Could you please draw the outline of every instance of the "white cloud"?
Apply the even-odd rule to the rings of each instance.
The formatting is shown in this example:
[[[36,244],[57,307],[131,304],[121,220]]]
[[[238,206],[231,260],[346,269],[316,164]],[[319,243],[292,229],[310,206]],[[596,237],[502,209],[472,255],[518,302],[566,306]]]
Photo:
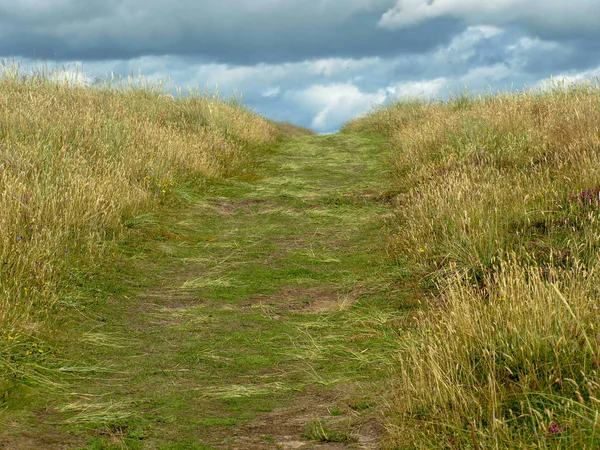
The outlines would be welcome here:
[[[455,89],[460,90],[457,92],[453,92],[452,95],[456,95],[466,88],[471,91],[488,91],[493,89],[502,90],[505,88],[511,88],[505,84],[511,84],[513,79],[517,78],[520,74],[514,71],[510,66],[505,63],[500,63],[489,66],[477,67],[470,69],[458,79],[459,83],[455,83]]]
[[[334,58],[320,59],[302,63],[314,75],[321,75],[326,77],[345,76],[351,73],[362,72],[381,66],[382,60],[380,57],[371,57],[369,58],[354,59],[348,58]]]
[[[594,84],[600,84],[600,65],[599,67],[581,72],[577,72],[561,73],[548,78],[544,78],[533,84],[532,88],[546,89],[554,87],[558,84],[562,84],[567,86],[572,84],[590,82]]]
[[[500,36],[505,33],[505,30],[496,27],[486,26],[471,26],[466,28],[463,32],[454,37],[447,45],[441,47],[430,56],[431,61],[441,65],[446,65],[450,62],[454,63],[458,62],[465,63],[477,53],[477,44],[483,40]]]
[[[386,98],[385,90],[381,89],[374,93],[362,92],[355,85],[347,83],[337,83],[326,85],[313,85],[301,91],[292,94],[292,97],[306,108],[314,111],[314,117],[311,124],[313,128],[322,131],[327,131],[356,116],[373,106],[381,104]]]
[[[270,98],[279,96],[281,90],[279,86],[275,87],[273,87],[266,89],[268,90],[263,91],[261,95],[264,97]]]
[[[431,80],[425,80],[401,83],[391,86],[386,89],[389,94],[394,97],[399,98],[405,97],[412,98],[419,97],[417,98],[430,99],[439,96],[443,88],[447,87],[448,80],[443,77],[433,79]]]
[[[471,51],[478,42],[484,39],[489,39],[502,34],[506,31],[500,28],[491,26],[482,25],[480,26],[469,26],[464,31],[453,38],[448,45],[443,47],[445,51],[450,50],[460,52]]]
[[[556,42],[548,41],[544,41],[538,38],[521,37],[513,44],[507,45],[506,49],[512,52],[515,57],[519,56],[523,59],[527,59],[529,53],[534,53],[541,54],[542,52],[547,53],[554,53],[555,55],[559,52],[565,51],[565,47]]]
[[[379,25],[386,28],[405,28],[416,25],[425,21],[441,17],[448,16],[467,19],[477,19],[478,22],[493,14],[498,14],[506,9],[515,8],[518,4],[520,0],[488,0],[484,3],[479,0],[439,0],[435,1],[425,0],[398,0],[395,6],[382,15]]]
[[[528,28],[561,31],[580,31],[584,30],[597,31],[598,6],[598,0],[485,0],[398,0],[395,6],[383,14],[379,22],[379,26],[392,29],[408,28],[426,21],[442,17],[450,17],[463,20],[470,24],[479,25],[492,25],[501,26],[511,24],[521,24]]]

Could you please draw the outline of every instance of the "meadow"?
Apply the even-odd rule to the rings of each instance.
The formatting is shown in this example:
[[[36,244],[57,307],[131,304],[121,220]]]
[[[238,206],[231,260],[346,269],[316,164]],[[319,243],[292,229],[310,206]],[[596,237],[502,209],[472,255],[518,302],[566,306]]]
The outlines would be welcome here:
[[[554,85],[547,90],[468,97],[467,93],[447,101],[408,101],[395,103],[347,124],[342,132],[373,132],[386,136],[392,155],[389,162],[393,168],[394,212],[388,245],[388,254],[407,269],[407,281],[415,282],[424,307],[415,313],[397,358],[389,427],[393,445],[428,448],[598,448],[600,381],[598,374],[600,343],[599,291],[600,281],[600,91],[597,85],[591,83],[572,86]]]

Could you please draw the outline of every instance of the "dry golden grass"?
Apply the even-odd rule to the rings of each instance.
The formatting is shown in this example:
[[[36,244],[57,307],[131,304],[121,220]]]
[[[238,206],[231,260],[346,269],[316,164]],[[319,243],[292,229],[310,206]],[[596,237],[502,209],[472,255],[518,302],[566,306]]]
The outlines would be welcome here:
[[[53,81],[42,73],[27,77],[17,68],[4,65],[4,74],[0,79],[0,251],[0,378],[15,371],[23,361],[15,362],[13,344],[16,335],[33,336],[42,332],[59,296],[69,290],[67,274],[78,270],[90,262],[112,257],[105,250],[107,241],[122,236],[127,219],[154,209],[177,190],[179,185],[235,173],[252,162],[255,147],[276,140],[276,129],[272,123],[231,102],[197,96],[177,100],[152,88],[99,88],[79,87]]]
[[[444,103],[401,102],[349,123],[344,130],[383,133],[389,137],[397,192],[395,228],[389,244],[390,253],[422,279],[423,294],[429,294],[428,307],[416,315],[414,330],[406,337],[404,349],[398,357],[398,381],[391,424],[393,444],[424,448],[597,448],[599,444],[599,342],[600,194],[600,89],[591,84],[565,88],[559,86],[542,93],[503,94],[470,100],[466,95]]]

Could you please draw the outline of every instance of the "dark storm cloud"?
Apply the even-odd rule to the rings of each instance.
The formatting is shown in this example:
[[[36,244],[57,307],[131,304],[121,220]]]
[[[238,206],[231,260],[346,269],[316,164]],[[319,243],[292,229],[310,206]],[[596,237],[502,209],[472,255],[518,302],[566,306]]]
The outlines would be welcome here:
[[[172,2],[143,0],[113,1],[98,0],[49,2],[45,8],[42,1],[38,10],[25,6],[34,2],[0,0],[0,55],[30,57],[34,54],[62,60],[130,59],[146,55],[174,55],[198,57],[217,62],[236,64],[274,63],[336,56],[341,57],[390,56],[399,54],[424,52],[441,44],[461,30],[457,20],[450,18],[442,18],[426,22],[408,30],[390,30],[376,26],[382,15],[395,2],[385,0],[377,2],[361,1],[344,3],[340,1],[329,2],[307,1],[242,1],[222,0],[218,2],[182,0]]]
[[[527,72],[533,74],[545,74],[570,71],[584,71],[589,69],[598,67],[600,64],[600,49],[595,49],[588,51],[582,51],[581,48],[563,44],[564,45],[549,46],[544,49],[539,49],[535,52],[529,52],[526,59],[523,62],[522,69]]]

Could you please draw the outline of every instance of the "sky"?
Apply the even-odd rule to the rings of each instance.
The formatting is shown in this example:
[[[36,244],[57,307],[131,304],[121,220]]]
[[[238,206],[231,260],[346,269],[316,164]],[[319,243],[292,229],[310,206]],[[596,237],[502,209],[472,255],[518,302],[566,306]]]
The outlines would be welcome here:
[[[270,118],[309,127],[320,133],[336,132],[345,122],[390,101],[411,97],[442,99],[467,91],[474,93],[543,87],[551,80],[578,81],[600,77],[600,28],[598,24],[598,0],[185,0],[0,0],[0,60],[21,62],[26,68],[42,64],[52,67],[65,67],[83,83],[105,78],[111,74],[141,74],[150,80],[167,82],[166,87],[198,88],[201,92],[218,92],[223,98],[235,93],[252,110]]]

